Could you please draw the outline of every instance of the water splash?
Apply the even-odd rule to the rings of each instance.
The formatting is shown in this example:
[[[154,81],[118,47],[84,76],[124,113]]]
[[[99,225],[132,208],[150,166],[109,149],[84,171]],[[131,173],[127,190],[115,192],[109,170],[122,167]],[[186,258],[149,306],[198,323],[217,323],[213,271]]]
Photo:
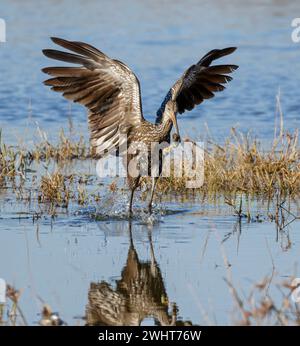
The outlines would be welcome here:
[[[142,225],[147,225],[151,226],[158,223],[163,222],[164,217],[185,212],[188,210],[182,208],[182,204],[180,207],[177,203],[169,205],[170,204],[161,203],[153,204],[151,215],[146,205],[147,204],[142,202],[141,195],[144,191],[137,191],[134,200],[132,217],[129,216],[129,195],[118,190],[116,191],[106,191],[103,197],[100,201],[91,206],[76,210],[75,215],[87,216],[90,219],[97,221],[126,221],[130,219]]]

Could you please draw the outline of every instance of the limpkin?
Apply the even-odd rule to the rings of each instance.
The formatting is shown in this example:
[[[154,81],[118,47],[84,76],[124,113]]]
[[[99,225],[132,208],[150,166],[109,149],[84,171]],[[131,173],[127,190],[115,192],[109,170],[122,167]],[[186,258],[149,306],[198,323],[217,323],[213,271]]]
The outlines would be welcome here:
[[[170,89],[157,112],[155,125],[143,117],[139,80],[129,67],[119,60],[110,58],[101,51],[90,45],[82,42],[70,41],[53,37],[52,42],[75,53],[48,49],[42,51],[49,58],[80,65],[71,67],[46,67],[42,71],[54,77],[45,81],[46,85],[51,86],[53,91],[62,92],[64,97],[87,107],[90,132],[91,147],[95,156],[101,157],[116,150],[119,155],[125,152],[120,150],[125,137],[127,141],[125,148],[135,141],[147,145],[149,156],[151,155],[151,143],[170,142],[170,135],[173,125],[176,132],[172,135],[175,142],[180,140],[179,131],[177,123],[177,115],[192,109],[206,99],[212,98],[214,93],[226,89],[223,85],[233,79],[228,74],[237,69],[238,65],[219,65],[211,66],[212,61],[235,52],[236,47],[212,50],[205,55],[195,64],[189,67]],[[128,161],[137,154],[126,154],[128,184],[131,191],[129,209],[130,214],[132,213],[133,195],[140,182],[140,175],[132,176],[128,170]],[[162,156],[159,158],[159,175],[153,177],[149,207],[150,213],[156,184],[162,168]]]

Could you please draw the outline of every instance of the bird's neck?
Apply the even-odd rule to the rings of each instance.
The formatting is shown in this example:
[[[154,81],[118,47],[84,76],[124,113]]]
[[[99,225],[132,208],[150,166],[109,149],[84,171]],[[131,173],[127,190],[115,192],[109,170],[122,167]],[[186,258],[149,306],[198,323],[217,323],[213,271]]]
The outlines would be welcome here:
[[[173,123],[169,117],[165,117],[164,119],[163,117],[161,124],[159,125],[160,127],[160,131],[161,129],[162,136],[165,136],[169,134],[172,129]]]

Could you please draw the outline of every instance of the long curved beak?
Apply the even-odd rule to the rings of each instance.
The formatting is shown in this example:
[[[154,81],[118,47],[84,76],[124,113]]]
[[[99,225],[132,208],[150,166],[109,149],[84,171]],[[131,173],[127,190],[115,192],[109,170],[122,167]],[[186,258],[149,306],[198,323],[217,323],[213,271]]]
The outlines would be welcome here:
[[[173,136],[174,141],[179,142],[180,142],[181,139],[180,138],[179,130],[177,121],[177,117],[176,117],[175,113],[172,113],[170,117],[172,121],[175,128],[175,132],[176,132]]]

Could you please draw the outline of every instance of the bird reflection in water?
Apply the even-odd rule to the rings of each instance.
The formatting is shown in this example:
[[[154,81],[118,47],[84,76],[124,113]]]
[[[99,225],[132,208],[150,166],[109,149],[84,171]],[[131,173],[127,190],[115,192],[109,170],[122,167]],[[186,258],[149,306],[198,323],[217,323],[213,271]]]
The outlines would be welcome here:
[[[150,261],[140,261],[133,242],[131,226],[131,222],[129,222],[129,230],[130,244],[126,264],[123,269],[121,275],[121,279],[117,281],[115,290],[111,285],[104,281],[97,283],[91,282],[88,294],[88,303],[86,309],[86,321],[87,325],[107,325],[120,326],[124,325],[129,326],[140,325],[146,318],[153,318],[155,325],[171,326],[184,325],[191,325],[191,322],[179,320],[177,315],[178,311],[177,307],[175,303],[171,304],[170,309],[167,294],[161,272],[155,258],[153,245],[151,231],[148,232],[148,238],[150,245]]]

